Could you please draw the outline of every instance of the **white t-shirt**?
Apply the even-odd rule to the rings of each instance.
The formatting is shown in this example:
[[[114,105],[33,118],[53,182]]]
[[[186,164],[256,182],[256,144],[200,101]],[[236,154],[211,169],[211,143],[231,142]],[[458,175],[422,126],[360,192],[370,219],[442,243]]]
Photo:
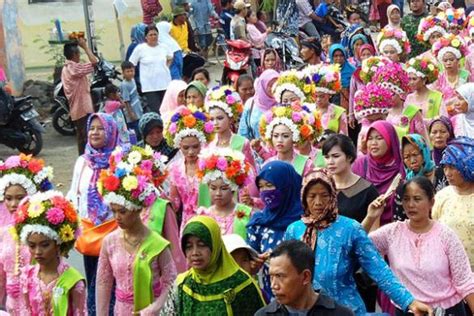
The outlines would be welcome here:
[[[165,44],[161,43],[153,47],[145,43],[137,45],[129,59],[134,65],[140,64],[139,68],[140,72],[140,80],[143,93],[144,92],[162,91],[167,89],[168,86],[171,81],[171,76],[170,71],[167,65],[167,59],[173,57],[169,48]]]

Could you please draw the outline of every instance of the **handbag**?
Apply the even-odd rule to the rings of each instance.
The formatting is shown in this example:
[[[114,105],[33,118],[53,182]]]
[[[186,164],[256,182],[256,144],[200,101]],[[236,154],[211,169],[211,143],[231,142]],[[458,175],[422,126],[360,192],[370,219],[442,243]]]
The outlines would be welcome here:
[[[103,239],[110,233],[114,231],[118,226],[118,225],[115,219],[112,219],[104,222],[99,225],[95,226],[91,220],[87,219],[81,219],[81,224],[82,232],[80,236],[76,239],[75,247],[81,254],[89,256],[99,256]]]

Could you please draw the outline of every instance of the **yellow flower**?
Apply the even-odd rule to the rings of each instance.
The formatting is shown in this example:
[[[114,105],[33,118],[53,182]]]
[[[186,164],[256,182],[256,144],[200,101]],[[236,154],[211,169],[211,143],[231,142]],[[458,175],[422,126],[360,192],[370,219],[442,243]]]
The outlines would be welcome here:
[[[103,194],[103,182],[101,181],[97,181],[97,185],[96,183],[98,193],[101,195]]]
[[[17,229],[16,231],[15,226],[11,226],[8,230],[13,240],[16,241],[19,239],[18,236]]]
[[[32,201],[28,209],[28,216],[31,218],[35,218],[41,215],[45,210],[43,205],[38,201]]]
[[[451,45],[456,48],[460,46],[461,44],[461,42],[457,39],[456,38],[451,41]]]
[[[144,154],[147,156],[153,156],[153,149],[148,145],[146,145],[144,149]]]
[[[286,108],[281,106],[282,107],[277,107],[275,110],[275,115],[279,117],[284,116],[286,112]]]
[[[136,177],[134,176],[127,176],[122,180],[122,184],[126,191],[131,191],[135,189],[138,187],[138,181]]]
[[[430,71],[434,71],[435,68],[433,64],[429,64],[428,67],[428,68]]]
[[[304,86],[304,92],[307,94],[312,92],[312,86],[307,84],[305,85]]]
[[[130,164],[135,165],[142,159],[142,155],[137,151],[132,151],[129,155],[127,160]]]
[[[64,224],[66,225],[62,225],[59,231],[59,236],[62,242],[68,242],[74,240],[74,232],[73,230],[69,224]]]

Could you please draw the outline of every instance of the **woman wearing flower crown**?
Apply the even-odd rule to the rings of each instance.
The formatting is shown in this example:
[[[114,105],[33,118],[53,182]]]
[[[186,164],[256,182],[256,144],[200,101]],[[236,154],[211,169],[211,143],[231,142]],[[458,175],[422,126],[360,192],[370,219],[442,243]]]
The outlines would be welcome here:
[[[403,62],[411,50],[410,43],[405,32],[403,30],[389,26],[382,29],[377,38],[377,44],[378,50],[382,56],[386,57],[395,62]]]
[[[408,95],[405,101],[405,109],[411,105],[414,105],[421,109],[421,110],[426,126],[428,126],[429,122],[440,115],[442,96],[441,92],[430,89],[426,86],[432,83],[438,78],[439,72],[437,65],[432,62],[428,57],[417,57],[409,60],[407,67],[407,71],[409,78],[409,86],[413,92]]]
[[[142,148],[134,146],[128,153],[118,146],[111,155],[110,167],[101,173],[97,186],[106,204],[110,207],[120,228],[109,234],[104,240],[99,258],[96,289],[97,315],[104,316],[109,315],[109,306],[112,290],[115,284],[116,302],[114,308],[114,315],[130,315],[135,314],[156,315],[164,304],[170,288],[177,274],[169,242],[160,235],[164,233],[167,212],[171,213],[167,206],[168,202],[158,197],[159,193],[157,189],[164,179],[165,175],[164,159],[158,153],[154,153],[150,147]],[[148,213],[148,228],[141,217],[144,208]],[[175,237],[175,248],[179,249],[179,243]]]
[[[354,104],[355,117],[361,124],[361,129],[358,135],[357,147],[358,155],[367,153],[366,142],[366,137],[367,131],[372,123],[379,120],[385,120],[391,107],[393,107],[393,95],[392,91],[378,84],[370,83],[355,93]]]
[[[298,154],[295,149],[295,145],[312,139],[314,132],[315,116],[310,114],[299,105],[296,101],[290,106],[280,106],[274,107],[263,115],[260,121],[260,133],[268,145],[277,152],[275,156],[258,143],[254,143],[254,148],[260,156],[264,159],[266,163],[277,160],[285,161],[292,164],[298,174],[303,175],[311,170],[313,163],[310,157]]]
[[[420,109],[414,105],[410,105],[404,108],[404,101],[406,98],[406,93],[409,89],[408,85],[409,81],[408,74],[399,63],[393,62],[379,68],[373,78],[373,82],[378,84],[392,91],[393,95],[393,105],[389,110],[386,120],[390,122],[395,128],[400,139],[408,133],[414,133],[422,135],[425,139],[429,139],[426,127],[423,121],[423,117]]]
[[[329,103],[332,96],[340,92],[341,88],[341,80],[339,66],[337,65],[324,65],[317,68],[316,71],[309,78],[315,86],[315,98],[316,110],[320,112],[323,130],[329,129],[336,133],[348,134],[347,116],[345,108]]]
[[[446,10],[437,14],[437,18],[444,19],[448,22],[448,30],[450,34],[457,35],[464,35],[460,33],[465,30],[466,22],[467,22],[464,8],[455,8],[451,7],[446,9]]]
[[[181,215],[181,227],[182,229],[190,218],[196,215],[196,210],[198,206],[210,206],[210,201],[207,186],[203,184],[201,185],[197,176],[198,166],[198,157],[202,148],[212,139],[212,134],[214,131],[214,125],[208,114],[202,112],[193,106],[183,107],[178,108],[167,124],[166,131],[166,136],[169,144],[181,150],[182,158],[175,160],[169,168],[169,176],[170,188],[169,197],[175,211],[182,210]]]
[[[78,216],[72,203],[64,198],[61,192],[53,191],[48,191],[43,193],[37,193],[23,200],[15,213],[15,237],[29,248],[31,257],[35,259],[36,264],[26,266],[22,269],[20,279],[20,288],[22,300],[20,307],[20,315],[87,315],[85,280],[78,270],[68,265],[64,258],[72,248],[79,233],[79,227]]]
[[[117,227],[110,210],[104,203],[97,190],[97,183],[101,170],[108,168],[110,155],[119,142],[117,125],[112,116],[102,113],[91,114],[88,120],[88,139],[84,155],[77,158],[75,165],[70,189],[66,196],[74,204],[80,216],[83,232],[79,238],[77,246],[83,245],[77,249],[84,255],[84,265],[86,273],[88,292],[88,308],[91,315],[95,310],[95,280],[98,258],[100,251],[100,245],[103,237]]]
[[[426,50],[421,57],[431,59],[434,64],[438,62],[431,49],[431,48],[437,40],[446,35],[447,35],[448,24],[447,20],[439,17],[430,15],[422,19],[418,27],[417,40],[423,44]]]
[[[469,80],[470,73],[460,67],[460,62],[463,56],[467,56],[467,48],[463,38],[450,34],[441,38],[433,45],[432,50],[434,55],[443,66],[443,69],[437,80],[433,84],[431,88],[440,92],[443,94],[442,104],[440,113],[444,116],[450,116],[451,109],[449,108],[450,102],[449,102],[455,95],[455,90]]]
[[[239,234],[243,239],[247,237],[246,225],[250,218],[252,211],[251,207],[243,204],[237,203],[234,198],[241,188],[248,182],[248,178],[251,167],[246,160],[244,155],[240,152],[227,148],[223,148],[215,150],[207,150],[201,155],[199,163],[199,171],[198,175],[202,182],[208,185],[211,199],[211,206],[208,208],[202,208],[198,209],[197,213],[212,217],[219,225],[222,235],[233,234]]]
[[[2,227],[0,227],[0,243],[3,247],[0,250],[0,305],[5,307],[7,312],[13,315],[18,315],[19,311],[20,295],[19,287],[20,287],[19,277],[21,268],[30,263],[30,254],[27,247],[19,243],[18,240],[13,239],[11,234],[14,223],[14,215],[22,199],[37,192],[47,190],[52,188],[51,181],[53,174],[52,167],[45,167],[43,160],[21,154],[19,155],[11,156],[4,162],[0,162],[0,199],[3,203],[5,210],[1,213]]]
[[[294,103],[292,102],[298,101],[302,103],[306,101],[307,97],[311,95],[311,85],[305,84],[301,79],[302,73],[294,70],[290,70],[281,73],[279,77],[273,86],[273,95],[277,103],[288,105]]]

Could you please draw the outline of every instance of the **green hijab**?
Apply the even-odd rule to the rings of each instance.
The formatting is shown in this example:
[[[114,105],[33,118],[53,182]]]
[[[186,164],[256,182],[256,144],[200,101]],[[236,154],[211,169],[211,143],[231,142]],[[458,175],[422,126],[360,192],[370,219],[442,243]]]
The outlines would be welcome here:
[[[191,88],[195,88],[205,99],[208,88],[200,81],[195,80],[188,84],[188,85],[185,91],[185,95],[187,95],[188,90]]]
[[[204,271],[191,268],[177,277],[177,307],[179,315],[252,315],[265,304],[260,290],[254,279],[238,266],[223,244],[220,229],[215,220],[206,216],[196,216],[187,223],[183,231],[181,240],[183,251],[187,239],[190,235],[197,236],[211,249],[211,256],[208,268]]]

